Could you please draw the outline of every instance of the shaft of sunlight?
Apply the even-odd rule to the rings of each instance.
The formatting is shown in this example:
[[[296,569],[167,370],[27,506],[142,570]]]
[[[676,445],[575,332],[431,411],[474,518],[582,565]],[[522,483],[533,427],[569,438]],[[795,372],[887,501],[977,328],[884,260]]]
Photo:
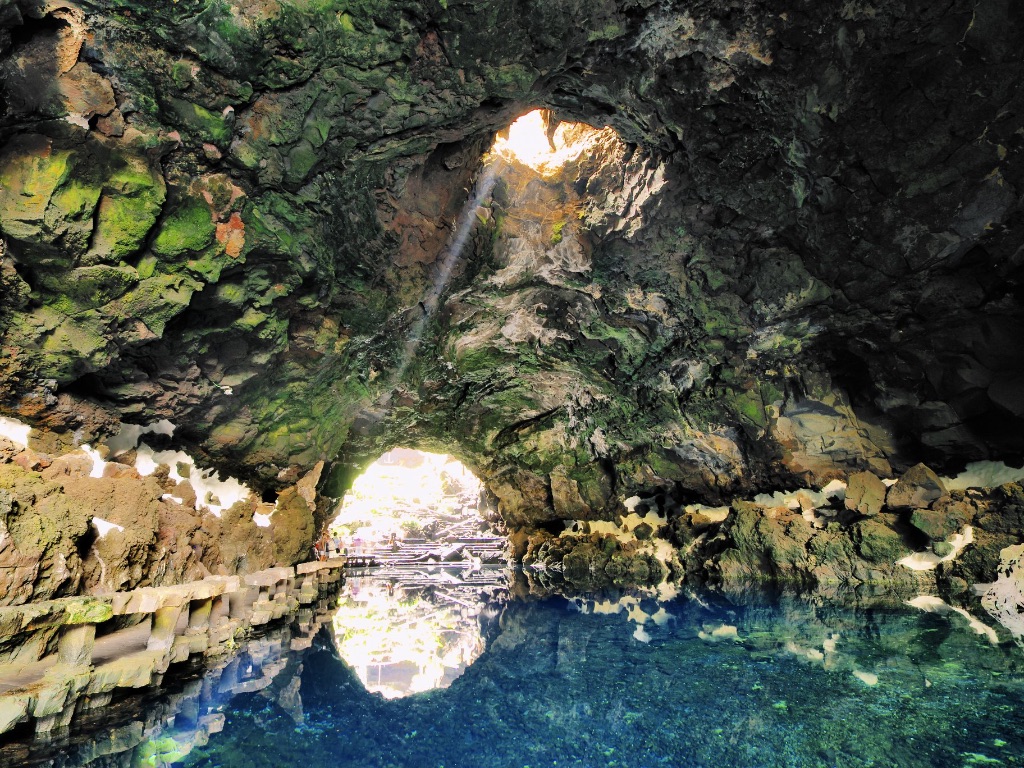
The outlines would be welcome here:
[[[477,208],[490,196],[497,180],[497,171],[495,165],[486,165],[476,184],[473,193],[466,202],[456,222],[454,236],[440,262],[432,285],[420,305],[420,315],[412,324],[407,335],[401,359],[394,378],[395,383],[400,383],[410,363],[415,357],[427,323],[436,311],[441,297],[447,289],[454,271],[470,238],[476,219]]]

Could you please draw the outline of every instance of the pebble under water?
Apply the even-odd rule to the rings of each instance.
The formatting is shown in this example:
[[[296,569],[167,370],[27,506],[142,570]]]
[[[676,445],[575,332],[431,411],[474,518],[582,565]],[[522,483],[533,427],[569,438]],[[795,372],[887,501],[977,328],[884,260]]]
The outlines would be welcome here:
[[[135,750],[130,766],[178,764],[201,768],[338,768],[495,768],[703,766],[933,766],[1024,765],[1024,654],[1008,635],[987,630],[931,598],[922,610],[892,598],[695,594],[658,599],[633,593],[591,598],[527,598],[464,606],[460,620],[445,619],[442,607],[416,618],[409,613],[411,596],[390,586],[385,594],[401,607],[402,634],[433,620],[437,655],[455,655],[451,641],[466,634],[466,618],[479,631],[481,655],[446,687],[394,698],[367,691],[359,675],[374,677],[364,658],[351,667],[338,653],[348,643],[326,624],[306,650],[246,661],[246,665],[276,664],[272,685],[220,702],[213,690]],[[189,723],[201,718],[215,712],[220,731],[190,743]],[[414,599],[430,606],[430,590],[420,589]]]

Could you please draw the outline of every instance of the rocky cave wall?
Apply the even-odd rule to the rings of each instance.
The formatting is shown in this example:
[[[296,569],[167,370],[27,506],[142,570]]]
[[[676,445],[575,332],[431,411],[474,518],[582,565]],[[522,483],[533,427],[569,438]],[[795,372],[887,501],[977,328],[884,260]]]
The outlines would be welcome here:
[[[1022,11],[1010,2],[791,4],[699,2],[682,7],[644,2],[296,2],[3,0],[0,4],[0,231],[3,235],[0,377],[3,411],[36,426],[40,446],[56,454],[116,431],[118,423],[174,422],[176,445],[269,493],[294,484],[320,461],[328,463],[319,490],[336,498],[357,469],[396,443],[451,451],[484,478],[509,524],[523,528],[554,520],[614,517],[632,494],[714,502],[778,486],[821,483],[863,469],[885,477],[922,459],[949,470],[975,458],[1018,459],[1022,451],[1021,273]],[[411,365],[400,363],[407,338],[494,133],[534,105],[550,107],[558,118],[612,126],[621,138],[545,182],[507,164]]]

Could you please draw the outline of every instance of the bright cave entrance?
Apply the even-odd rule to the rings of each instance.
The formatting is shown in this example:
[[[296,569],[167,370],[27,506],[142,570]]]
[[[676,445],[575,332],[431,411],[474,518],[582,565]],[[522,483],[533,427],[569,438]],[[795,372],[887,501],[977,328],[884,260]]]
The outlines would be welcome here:
[[[384,454],[358,477],[346,494],[330,527],[330,535],[345,542],[350,556],[375,557],[388,563],[387,552],[416,545],[425,550],[477,539],[489,529],[481,513],[482,484],[465,465],[452,456],[396,447]],[[472,544],[461,547],[472,553]]]
[[[535,109],[519,117],[506,129],[498,133],[491,152],[509,162],[527,166],[543,176],[551,176],[568,163],[575,161],[586,153],[592,153],[600,144],[619,143],[618,137],[613,128],[598,128],[582,123],[556,120],[550,110]]]
[[[448,686],[484,651],[487,626],[497,617],[496,605],[506,591],[505,539],[491,531],[482,513],[482,483],[459,461],[450,456],[398,448],[383,455],[354,482],[331,525],[329,534],[345,544],[350,558],[370,561],[366,569],[350,568],[333,623],[337,651],[368,690],[392,699]]]

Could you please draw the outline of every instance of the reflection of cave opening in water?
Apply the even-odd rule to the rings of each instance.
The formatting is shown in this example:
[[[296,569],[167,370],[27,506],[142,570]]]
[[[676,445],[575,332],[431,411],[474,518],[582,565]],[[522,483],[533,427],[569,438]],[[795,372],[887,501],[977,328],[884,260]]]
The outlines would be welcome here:
[[[504,561],[505,539],[491,532],[481,510],[482,483],[462,463],[449,456],[398,448],[386,453],[355,481],[331,526],[331,534],[343,540],[351,557],[369,558],[378,565],[362,575],[351,570],[334,619],[335,642],[342,657],[353,669],[368,690],[392,698],[448,686],[484,651],[484,626],[494,615],[493,603],[505,594]]]
[[[349,578],[334,619],[335,642],[340,656],[354,671],[368,691],[380,693],[387,698],[396,698],[448,686],[464,672],[486,649],[486,628],[498,615],[498,601],[505,598],[505,587],[494,579],[489,587],[477,583],[461,589],[456,575],[442,567],[440,578],[432,580],[429,576],[418,583],[378,576]]]

